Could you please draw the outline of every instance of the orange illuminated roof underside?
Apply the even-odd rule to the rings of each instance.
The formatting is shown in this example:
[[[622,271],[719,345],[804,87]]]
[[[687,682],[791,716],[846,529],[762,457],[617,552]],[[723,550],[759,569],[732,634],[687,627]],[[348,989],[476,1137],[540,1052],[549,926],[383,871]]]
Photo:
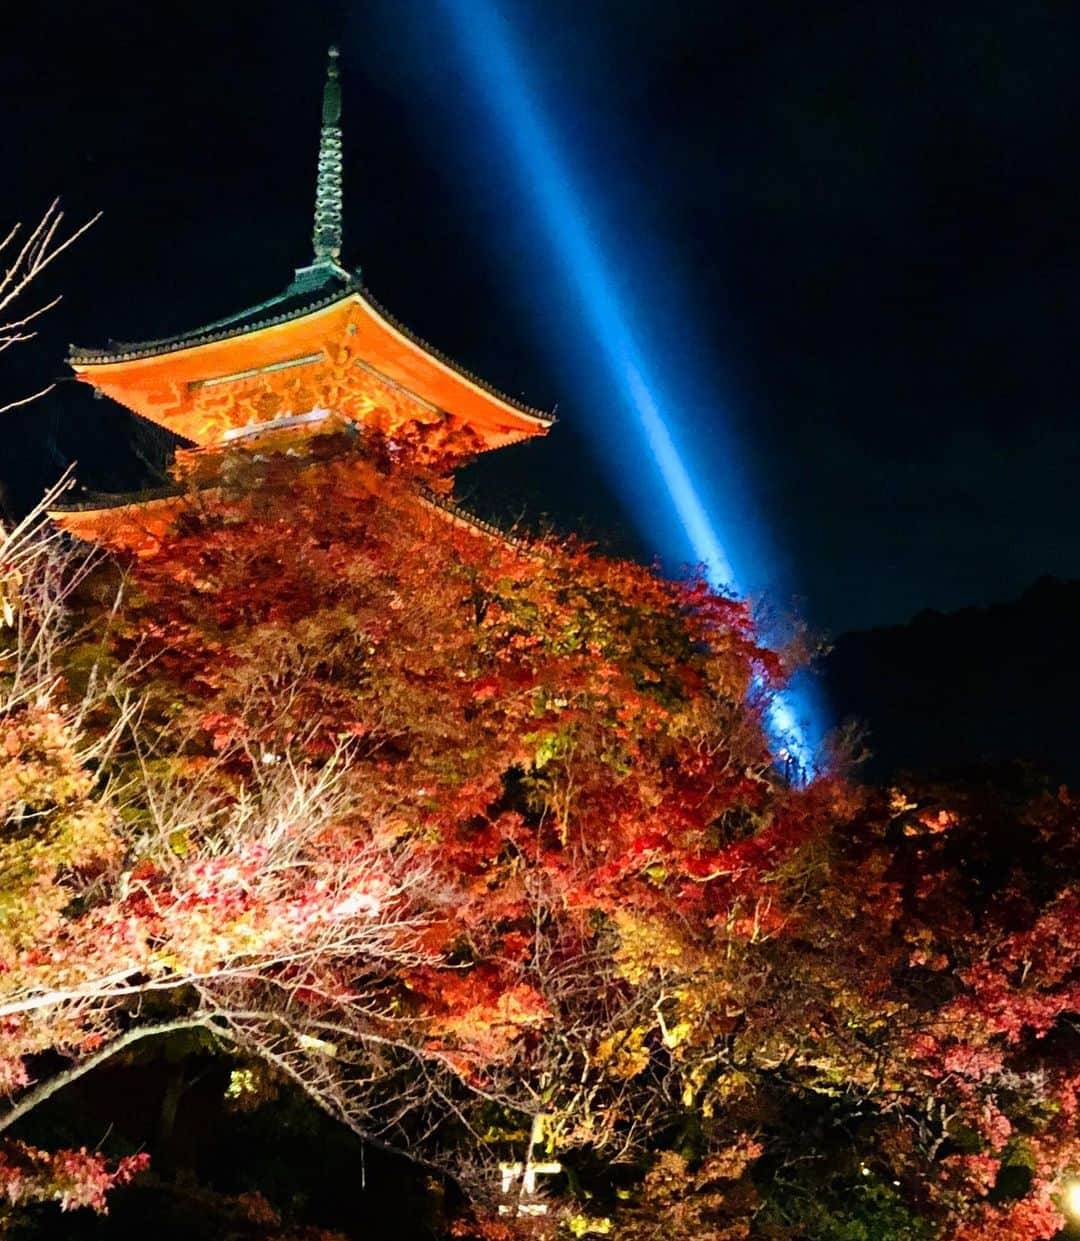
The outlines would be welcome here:
[[[184,505],[184,496],[168,496],[157,499],[141,500],[109,508],[67,509],[60,508],[50,511],[49,516],[67,532],[86,542],[95,543],[115,551],[128,550],[141,557],[156,555],[167,533]]]
[[[440,357],[388,317],[355,285],[335,300],[277,322],[148,345],[123,347],[96,356],[81,350],[70,359],[77,377],[140,415],[203,447],[229,441],[262,424],[319,410],[333,411],[392,437],[418,430],[439,440],[446,455],[464,457],[546,433],[554,419],[501,395]]]

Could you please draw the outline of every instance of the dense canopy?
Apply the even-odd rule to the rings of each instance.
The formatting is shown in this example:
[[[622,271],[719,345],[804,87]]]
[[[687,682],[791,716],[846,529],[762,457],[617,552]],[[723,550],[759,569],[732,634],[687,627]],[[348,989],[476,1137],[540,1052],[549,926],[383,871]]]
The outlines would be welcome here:
[[[607,1234],[635,1238],[1048,1238],[1061,1226],[1060,1193],[1080,1158],[1074,1125],[1079,1078],[1075,805],[1044,790],[859,789],[837,772],[796,789],[774,769],[763,729],[764,696],[786,677],[790,656],[760,646],[746,604],[568,544],[496,538],[453,513],[385,446],[332,436],[307,458],[228,450],[190,490],[152,554],[82,551],[47,527],[23,526],[0,543],[0,861],[0,1084],[8,1096],[0,1182],[13,1211],[38,1200],[99,1207],[147,1162],[137,1150],[42,1150],[26,1128],[37,1109],[103,1062],[182,1038],[232,1065],[232,1098],[292,1089],[359,1134],[444,1174],[457,1188],[456,1235]]]

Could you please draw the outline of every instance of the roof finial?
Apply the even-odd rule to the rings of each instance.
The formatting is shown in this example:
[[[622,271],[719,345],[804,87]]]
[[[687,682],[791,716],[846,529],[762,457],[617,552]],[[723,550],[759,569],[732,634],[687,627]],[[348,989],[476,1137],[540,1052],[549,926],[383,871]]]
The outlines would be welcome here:
[[[339,264],[342,242],[342,137],[339,123],[341,112],[341,89],[338,77],[338,48],[332,45],[329,50],[327,77],[323,95],[322,120],[318,165],[313,242],[316,262]]]

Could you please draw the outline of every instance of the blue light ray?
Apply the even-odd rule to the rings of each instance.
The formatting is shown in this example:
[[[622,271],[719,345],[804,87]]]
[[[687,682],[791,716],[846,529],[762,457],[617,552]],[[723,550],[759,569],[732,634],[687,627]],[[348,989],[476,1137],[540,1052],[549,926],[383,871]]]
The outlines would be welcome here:
[[[509,26],[492,0],[439,0],[448,15],[460,49],[484,95],[491,121],[516,167],[516,176],[528,188],[536,222],[578,303],[580,314],[637,436],[655,468],[664,495],[696,561],[703,565],[713,586],[737,594],[743,593],[735,559],[722,541],[687,464],[688,456],[678,443],[662,386],[653,379],[644,340],[635,326],[631,307],[621,298],[614,273],[618,270],[596,235],[595,225],[558,145],[555,129],[543,112],[525,76],[526,62]],[[777,755],[798,773],[813,772],[813,749],[805,716],[812,715],[808,693],[797,696],[789,690],[772,695],[766,712]],[[741,567],[748,563],[744,545]],[[727,496],[729,512],[734,498]]]

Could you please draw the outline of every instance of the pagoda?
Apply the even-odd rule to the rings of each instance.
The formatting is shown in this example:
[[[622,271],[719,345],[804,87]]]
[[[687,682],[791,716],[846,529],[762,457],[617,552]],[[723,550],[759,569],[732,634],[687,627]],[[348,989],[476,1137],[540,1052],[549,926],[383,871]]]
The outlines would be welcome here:
[[[294,456],[299,442],[336,428],[363,429],[410,448],[411,459],[450,469],[477,454],[546,433],[555,419],[500,392],[443,355],[389,314],[364,287],[359,269],[351,272],[341,265],[343,222],[341,99],[337,48],[331,48],[324,91],[315,201],[312,262],[298,269],[285,291],[254,306],[182,334],[138,343],[112,342],[105,349],[71,346],[68,360],[79,380],[191,444],[181,458],[218,454],[231,446],[267,449],[286,441]],[[176,508],[178,487],[134,497],[117,496],[56,510],[53,515],[70,532],[97,541],[110,529],[160,526]]]

